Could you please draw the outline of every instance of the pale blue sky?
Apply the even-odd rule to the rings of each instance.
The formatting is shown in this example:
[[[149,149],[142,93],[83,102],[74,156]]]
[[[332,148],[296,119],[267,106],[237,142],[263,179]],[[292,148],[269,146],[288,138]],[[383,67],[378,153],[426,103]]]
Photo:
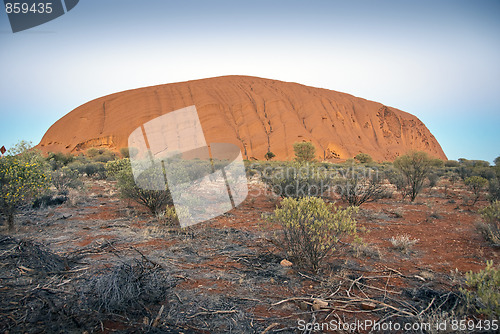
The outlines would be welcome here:
[[[72,11],[55,20],[24,32],[12,34],[5,12],[0,13],[0,145],[10,146],[23,138],[38,143],[51,124],[76,107],[92,99],[119,91],[152,85],[225,75],[249,75],[300,83],[344,92],[375,101],[412,113],[421,119],[438,139],[449,159],[465,158],[491,161],[500,154],[500,1],[410,1],[406,0],[352,1],[261,1],[224,1],[106,0],[98,1],[82,0]]]

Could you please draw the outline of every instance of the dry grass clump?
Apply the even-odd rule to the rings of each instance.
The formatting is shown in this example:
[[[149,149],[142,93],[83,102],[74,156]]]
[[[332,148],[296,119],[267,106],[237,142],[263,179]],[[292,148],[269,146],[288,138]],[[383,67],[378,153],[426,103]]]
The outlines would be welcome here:
[[[391,237],[390,241],[394,249],[395,249],[407,255],[411,253],[413,246],[420,240],[418,239],[411,239],[410,235],[404,234],[402,235],[398,235],[395,237]]]
[[[143,310],[145,305],[153,303],[157,303],[164,299],[168,289],[173,286],[173,282],[163,269],[159,266],[147,260],[136,260],[131,263],[124,263],[107,269],[101,273],[90,278],[88,285],[83,294],[86,304],[91,308],[101,312],[123,312],[128,313]]]

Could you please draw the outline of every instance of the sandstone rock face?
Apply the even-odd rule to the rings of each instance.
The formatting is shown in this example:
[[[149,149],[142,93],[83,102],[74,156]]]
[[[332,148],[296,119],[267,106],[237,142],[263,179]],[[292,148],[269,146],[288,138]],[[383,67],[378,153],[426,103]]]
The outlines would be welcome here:
[[[86,103],[67,114],[50,127],[37,147],[45,152],[65,152],[78,153],[92,147],[105,147],[115,150],[128,146],[128,137],[132,131],[146,122],[166,113],[192,105],[196,105],[207,143],[227,142],[236,144],[241,148],[244,158],[263,160],[267,150],[275,153],[278,160],[294,159],[293,143],[299,141],[311,141],[316,147],[318,160],[338,161],[353,157],[361,152],[370,154],[376,161],[391,160],[411,150],[425,151],[436,158],[447,159],[438,142],[422,122],[411,114],[371,101],[334,91],[310,87],[298,84],[245,76],[226,76],[199,80],[141,88],[105,96]]]

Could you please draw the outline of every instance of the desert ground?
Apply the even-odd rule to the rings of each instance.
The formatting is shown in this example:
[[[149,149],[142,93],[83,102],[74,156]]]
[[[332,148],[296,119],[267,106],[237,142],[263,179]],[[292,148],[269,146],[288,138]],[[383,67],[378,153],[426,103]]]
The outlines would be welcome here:
[[[482,220],[478,210],[489,204],[484,193],[474,205],[465,199],[470,193],[461,181],[452,183],[443,177],[434,187],[427,187],[414,202],[403,200],[395,189],[391,196],[362,204],[355,218],[363,243],[347,239],[324,261],[319,271],[313,272],[296,265],[271,241],[279,226],[267,223],[263,217],[272,213],[282,200],[255,176],[249,179],[249,195],[241,205],[223,215],[206,222],[182,229],[159,216],[153,216],[143,207],[128,199],[121,198],[115,181],[82,176],[83,188],[70,190],[65,203],[44,205],[40,208],[24,207],[15,219],[15,230],[10,232],[4,227],[0,235],[0,330],[5,333],[136,333],[303,333],[318,332],[431,333],[454,332],[450,326],[454,320],[481,321],[484,317],[472,314],[465,316],[456,315],[465,302],[459,288],[464,286],[465,272],[482,270],[489,259],[498,264],[499,250],[488,243],[475,227]],[[399,326],[407,323],[447,324],[447,330],[427,329],[402,330]],[[305,324],[318,324],[334,323],[340,328],[305,328]],[[340,206],[348,205],[340,198],[333,196],[325,200]],[[359,321],[380,325],[376,327],[352,326]],[[408,242],[398,247],[393,240],[405,236]],[[493,332],[476,328],[469,332]]]

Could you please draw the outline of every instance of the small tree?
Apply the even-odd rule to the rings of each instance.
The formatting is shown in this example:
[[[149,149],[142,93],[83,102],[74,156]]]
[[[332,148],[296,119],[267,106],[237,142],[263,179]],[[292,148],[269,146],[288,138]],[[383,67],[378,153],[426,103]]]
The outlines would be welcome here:
[[[403,197],[409,196],[412,203],[420,192],[424,188],[426,178],[431,171],[433,162],[426,152],[422,152],[414,151],[400,157],[394,161],[394,167],[402,174],[404,183],[403,188]]]
[[[6,218],[9,231],[14,229],[14,216],[17,210],[23,205],[32,203],[36,197],[48,189],[49,182],[49,178],[47,174],[46,166],[42,163],[43,159],[34,159],[34,156],[25,157],[22,152],[20,156],[7,156],[0,159],[0,211]]]
[[[499,156],[495,158],[494,161],[495,166],[500,166],[500,156]]]
[[[276,245],[282,248],[294,261],[303,266],[314,271],[318,270],[323,259],[335,251],[342,238],[356,233],[356,222],[353,216],[356,212],[358,208],[350,207],[344,209],[325,203],[322,199],[314,197],[306,197],[300,199],[286,198],[281,203],[281,207],[275,210],[273,215],[267,219],[271,222],[278,222],[282,228],[282,233],[276,241]]]
[[[478,176],[473,176],[466,178],[464,182],[468,187],[470,191],[475,195],[474,200],[472,205],[474,205],[478,200],[481,194],[481,192],[485,187],[488,183],[488,182],[489,181],[482,177]]]
[[[298,161],[313,161],[315,158],[315,152],[316,150],[314,145],[310,142],[297,142],[293,144],[293,147],[294,151],[296,158],[294,158]]]
[[[355,159],[356,160],[361,163],[364,164],[373,162],[373,159],[369,154],[365,153],[359,153],[354,157]]]
[[[265,154],[265,159],[269,161],[270,160],[274,158],[275,156],[275,154],[273,152],[269,151]]]

